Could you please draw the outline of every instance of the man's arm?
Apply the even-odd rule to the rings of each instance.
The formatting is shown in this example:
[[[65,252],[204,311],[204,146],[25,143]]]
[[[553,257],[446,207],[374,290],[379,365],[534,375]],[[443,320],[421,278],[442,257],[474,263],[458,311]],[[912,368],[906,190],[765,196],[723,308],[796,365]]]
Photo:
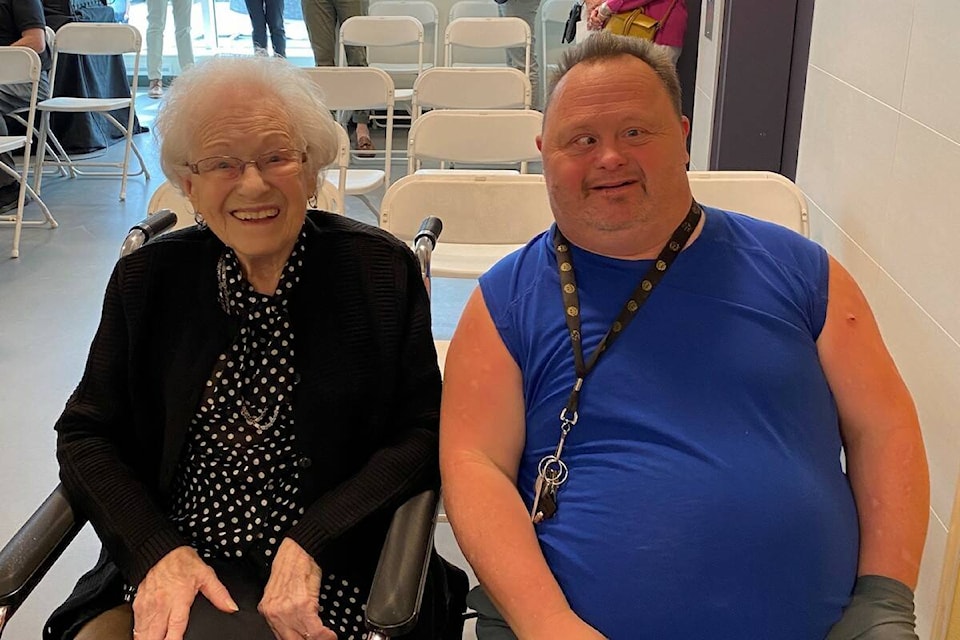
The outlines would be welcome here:
[[[521,372],[501,340],[478,287],[473,294],[462,315],[447,356],[441,412],[440,456],[445,506],[459,544],[487,592],[519,638],[602,638],[574,614],[542,555],[528,512],[515,486],[525,438],[525,424]]]
[[[46,45],[45,32],[45,28],[30,28],[22,31],[21,38],[11,44],[10,46],[21,46],[30,48],[39,54],[45,50]]]
[[[831,258],[826,322],[817,344],[822,366],[837,403],[847,466],[859,517],[860,533],[859,576],[877,575],[898,580],[913,590],[916,586],[929,516],[929,485],[927,464],[917,415],[911,397],[884,344],[869,305],[852,277],[840,264]]]

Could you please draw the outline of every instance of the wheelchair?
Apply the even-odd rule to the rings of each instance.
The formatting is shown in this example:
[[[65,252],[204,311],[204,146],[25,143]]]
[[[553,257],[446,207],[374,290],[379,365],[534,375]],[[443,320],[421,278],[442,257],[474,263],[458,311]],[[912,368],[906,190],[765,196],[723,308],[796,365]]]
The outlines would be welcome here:
[[[385,640],[408,633],[416,626],[424,592],[440,500],[440,490],[430,489],[411,497],[396,510],[383,546],[365,610],[365,621],[369,640]],[[63,487],[58,485],[0,552],[0,637],[10,619],[87,522],[71,505]],[[178,223],[177,213],[169,209],[163,209],[148,217],[130,229],[121,249],[121,256],[126,255]],[[440,219],[431,217],[425,220],[414,241],[414,251],[421,265],[421,272],[429,292],[430,259],[442,227]],[[457,593],[452,602],[463,604],[463,598]]]

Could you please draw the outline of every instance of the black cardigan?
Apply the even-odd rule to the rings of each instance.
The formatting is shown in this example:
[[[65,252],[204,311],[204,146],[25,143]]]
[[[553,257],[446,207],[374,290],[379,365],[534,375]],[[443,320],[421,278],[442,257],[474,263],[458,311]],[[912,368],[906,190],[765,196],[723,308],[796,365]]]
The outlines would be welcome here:
[[[286,533],[312,555],[322,567],[369,583],[393,509],[415,492],[438,483],[438,433],[440,378],[431,332],[429,303],[415,258],[407,247],[384,231],[331,214],[311,211],[307,219],[303,269],[290,301],[297,379],[293,401],[304,518]],[[239,327],[218,305],[216,265],[224,246],[209,230],[189,229],[165,235],[118,262],[107,287],[100,325],[91,347],[84,375],[56,425],[60,476],[74,506],[91,521],[105,548],[98,565],[81,579],[69,600],[52,616],[44,637],[56,637],[120,602],[121,578],[137,586],[152,566],[171,550],[187,543],[167,517],[171,486],[189,425],[216,358],[231,344]]]

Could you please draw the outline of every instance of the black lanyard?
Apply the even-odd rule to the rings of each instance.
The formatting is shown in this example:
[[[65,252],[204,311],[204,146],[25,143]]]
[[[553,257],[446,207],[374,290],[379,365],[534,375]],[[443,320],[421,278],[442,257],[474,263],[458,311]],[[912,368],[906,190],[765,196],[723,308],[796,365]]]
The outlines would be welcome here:
[[[654,262],[642,278],[615,320],[591,355],[589,361],[585,362],[582,347],[580,308],[571,252],[569,243],[557,226],[554,230],[553,241],[565,311],[565,318],[570,337],[577,377],[566,406],[560,413],[561,433],[557,448],[553,454],[543,457],[538,466],[538,474],[531,516],[535,524],[552,516],[556,510],[556,489],[567,480],[568,469],[561,456],[567,435],[577,421],[579,397],[586,376],[593,370],[601,356],[623,332],[646,301],[691,237],[702,216],[702,208],[694,200],[685,218],[676,229]]]

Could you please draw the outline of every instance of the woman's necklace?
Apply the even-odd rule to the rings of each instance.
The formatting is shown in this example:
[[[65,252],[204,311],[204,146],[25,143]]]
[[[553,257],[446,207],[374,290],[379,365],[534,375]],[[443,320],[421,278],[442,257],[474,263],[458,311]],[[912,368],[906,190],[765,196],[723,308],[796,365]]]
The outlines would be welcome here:
[[[254,418],[248,408],[246,399],[242,397],[240,413],[247,425],[254,428],[259,435],[269,429],[274,425],[279,415],[280,405],[274,405],[272,412],[268,406]],[[264,423],[263,421],[269,412],[271,414],[268,420]]]

